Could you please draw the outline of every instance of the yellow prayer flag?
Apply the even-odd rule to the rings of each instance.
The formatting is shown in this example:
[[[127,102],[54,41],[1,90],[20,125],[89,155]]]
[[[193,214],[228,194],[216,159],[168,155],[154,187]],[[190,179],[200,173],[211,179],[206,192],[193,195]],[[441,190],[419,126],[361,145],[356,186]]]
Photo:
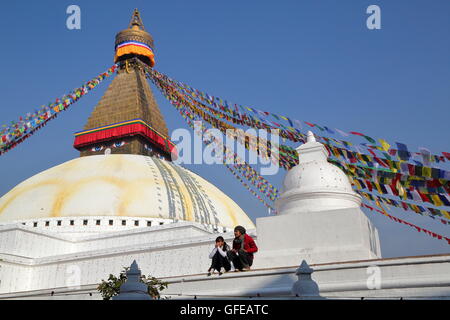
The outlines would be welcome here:
[[[344,158],[348,159],[348,155],[347,150],[343,149],[341,151],[344,157]]]
[[[366,164],[366,163],[362,157],[363,156],[359,153],[356,153],[356,156],[358,159],[359,160],[363,163]]]
[[[405,193],[405,191],[401,184],[399,180],[397,180],[396,187],[398,191],[400,197],[402,197]]]
[[[423,167],[422,171],[422,175],[426,177],[430,177],[431,179],[431,168],[429,167]]]
[[[340,155],[336,148],[333,147],[332,149],[333,153],[337,158],[341,156]]]
[[[388,151],[390,147],[390,144],[386,141],[382,139],[378,139],[378,140],[380,143],[382,147],[385,151]]]
[[[375,184],[377,191],[381,194],[383,194],[382,190],[378,182],[373,182],[373,184]]]
[[[440,210],[441,213],[448,219],[450,219],[450,213],[448,211]]]
[[[434,205],[438,206],[442,206],[444,205],[442,201],[441,200],[438,195],[431,195],[431,197],[433,200]]]
[[[382,211],[384,215],[389,216],[388,214],[384,208],[378,200],[376,200],[377,205]]]
[[[381,204],[381,202],[379,206],[381,210],[381,212],[382,210],[385,216],[389,216],[389,215]]]

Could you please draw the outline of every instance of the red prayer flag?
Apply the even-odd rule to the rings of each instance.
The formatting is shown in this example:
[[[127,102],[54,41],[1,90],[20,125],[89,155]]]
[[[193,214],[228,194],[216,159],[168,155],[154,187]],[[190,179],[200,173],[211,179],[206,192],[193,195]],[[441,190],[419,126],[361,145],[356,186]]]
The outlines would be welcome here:
[[[450,160],[450,153],[446,152],[442,152],[443,155],[449,160]]]
[[[348,133],[361,136],[364,136],[364,134],[357,132],[352,132],[354,131]]]
[[[401,202],[403,208],[406,212],[408,209],[408,207],[406,203],[405,202]]]
[[[379,158],[375,156],[374,158],[380,165],[384,167],[388,168],[390,167]]]
[[[415,175],[415,169],[414,165],[410,164],[408,164],[408,170],[410,175]]]
[[[423,202],[427,202],[431,203],[431,202],[427,196],[425,196],[427,195],[423,193],[418,190],[417,191]]]
[[[371,153],[373,157],[376,157],[376,155],[370,148],[366,149]]]

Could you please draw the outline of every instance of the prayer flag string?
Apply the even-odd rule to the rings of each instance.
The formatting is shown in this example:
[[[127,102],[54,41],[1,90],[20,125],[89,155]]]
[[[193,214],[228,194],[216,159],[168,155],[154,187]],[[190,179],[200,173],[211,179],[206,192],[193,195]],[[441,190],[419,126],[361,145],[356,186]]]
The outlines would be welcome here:
[[[112,75],[115,71],[118,65],[115,65],[110,68],[93,79],[85,83],[80,87],[73,90],[69,93],[51,103],[42,106],[37,110],[22,117],[20,117],[18,122],[13,121],[8,125],[3,125],[0,129],[0,155],[1,155],[12,149],[35,133],[38,130],[47,124],[51,120],[56,118],[60,112],[68,109],[72,104],[76,102],[82,97],[93,89],[105,79]]]
[[[325,143],[332,156],[347,161],[345,162],[340,161],[341,166],[349,168],[348,172],[361,178],[367,178],[367,170],[377,170],[376,177],[382,178],[386,175],[394,176],[401,184],[405,184],[405,179],[399,179],[397,175],[407,176],[411,176],[411,180],[418,180],[408,186],[428,187],[440,187],[440,192],[448,193],[450,189],[448,177],[450,177],[450,172],[438,169],[407,164],[405,166],[401,165],[397,162],[388,161],[384,162],[379,158],[363,155],[340,149]],[[280,157],[280,165],[287,170],[298,162],[298,156],[296,150],[291,147],[284,145],[279,145]],[[208,114],[193,105],[192,100],[188,103],[192,110],[213,126],[224,131],[229,128],[235,128],[230,124],[226,124],[221,120],[213,118]],[[159,79],[153,77],[157,82],[159,88],[163,90],[175,92],[185,100],[187,96],[177,91],[176,88],[170,87]],[[363,170],[354,170],[355,165],[365,169]],[[377,164],[380,163],[386,166],[391,165],[388,169]],[[361,160],[362,164],[358,164],[357,159]],[[300,139],[305,139],[301,136]],[[397,168],[401,169],[399,172]],[[370,164],[374,166],[368,166]]]
[[[191,129],[197,134],[205,137],[202,140],[205,144],[216,143],[216,147],[223,152],[225,157],[224,161],[227,168],[233,175],[247,190],[272,212],[277,212],[263,197],[268,197],[270,201],[274,201],[278,196],[278,189],[274,187],[265,179],[261,176],[247,163],[238,157],[236,153],[233,153],[221,143],[215,139],[214,135],[208,134],[203,123],[201,125],[201,132],[196,132],[193,122],[197,119],[203,119],[192,111],[187,101],[180,103],[181,96],[176,101],[171,93],[160,88],[163,94],[178,111]],[[247,183],[243,181],[242,177],[246,178],[249,182],[257,188],[260,194],[254,191]],[[226,162],[234,163],[235,161],[238,163],[231,166]],[[244,172],[246,173],[242,175],[237,174],[237,171]],[[158,83],[154,82],[157,87],[159,87]]]
[[[441,162],[450,161],[450,153],[442,151],[442,155],[433,155],[425,148],[420,148],[419,152],[411,152],[405,144],[396,141],[397,149],[391,148],[391,146],[385,139],[375,139],[365,134],[359,132],[353,131],[346,132],[339,129],[332,129],[328,127],[305,121],[301,121],[296,119],[290,119],[289,117],[257,109],[228,102],[227,100],[207,94],[161,74],[160,75],[189,94],[200,100],[224,111],[231,115],[237,115],[241,117],[253,119],[260,122],[281,128],[285,128],[289,131],[296,133],[305,125],[312,129],[317,129],[322,133],[326,133],[337,137],[337,133],[343,137],[357,136],[362,137],[371,144],[364,143],[356,144],[356,146],[360,146],[374,150],[378,150],[385,153],[388,152],[390,156],[394,156],[401,160],[412,160],[416,162],[421,163],[418,159],[414,160],[411,158],[418,157],[425,163],[434,162],[438,163]],[[337,140],[333,138],[328,138],[340,144],[351,146],[355,144],[342,140]],[[267,120],[269,115],[277,121]],[[277,122],[284,121],[285,125]]]
[[[416,229],[419,232],[423,232],[432,237],[439,240],[445,240],[450,246],[450,238],[441,235],[430,231],[421,227],[415,225],[404,220],[395,217],[385,212],[386,211],[379,210],[365,203],[362,203],[362,207],[364,207],[368,209],[372,212],[377,212],[387,217],[391,220],[398,223],[404,224]]]

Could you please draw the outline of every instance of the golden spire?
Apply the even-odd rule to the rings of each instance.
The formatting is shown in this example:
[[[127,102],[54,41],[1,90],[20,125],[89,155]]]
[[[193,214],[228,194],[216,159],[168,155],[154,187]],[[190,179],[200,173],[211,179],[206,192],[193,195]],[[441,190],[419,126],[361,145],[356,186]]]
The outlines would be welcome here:
[[[140,64],[133,62],[134,57],[152,67],[154,63],[152,47],[153,47],[153,40],[150,34],[145,31],[139,12],[135,9],[128,28],[119,32],[116,36],[116,51],[115,62],[119,63],[118,73],[88,119],[83,131],[77,133],[74,145],[80,152],[80,156],[98,155],[106,152],[114,154],[125,154],[158,155],[170,160],[170,152],[173,148],[174,143],[170,142],[168,129]]]

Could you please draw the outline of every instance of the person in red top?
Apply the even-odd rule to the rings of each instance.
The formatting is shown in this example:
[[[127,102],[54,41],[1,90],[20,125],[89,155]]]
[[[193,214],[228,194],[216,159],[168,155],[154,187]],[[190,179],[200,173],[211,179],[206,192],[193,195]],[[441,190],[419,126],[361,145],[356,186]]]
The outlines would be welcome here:
[[[257,246],[253,238],[246,234],[246,229],[241,226],[236,226],[234,230],[235,239],[233,241],[233,245],[232,250],[228,251],[227,255],[229,259],[233,264],[236,272],[237,271],[249,270],[251,265],[253,264],[254,257],[254,253],[258,251]]]

